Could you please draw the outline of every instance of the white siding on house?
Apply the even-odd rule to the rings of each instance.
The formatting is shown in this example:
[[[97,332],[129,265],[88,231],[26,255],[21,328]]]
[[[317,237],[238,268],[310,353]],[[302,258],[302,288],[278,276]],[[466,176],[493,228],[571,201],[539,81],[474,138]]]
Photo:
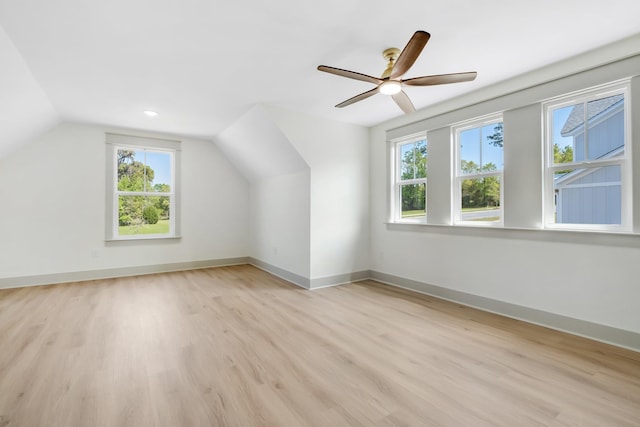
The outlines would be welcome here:
[[[609,166],[596,169],[592,171],[578,170],[572,173],[582,177],[575,178],[571,183],[558,188],[558,200],[557,223],[591,224],[621,224],[621,173],[620,166]]]
[[[606,120],[589,129],[588,138],[588,159],[592,160],[600,158],[620,147],[624,146],[624,111],[620,110]]]
[[[600,158],[620,147],[624,145],[624,114],[623,110],[619,110],[614,115],[588,129],[588,160],[592,160]],[[582,132],[574,136],[574,161],[585,161],[584,144],[584,133]]]

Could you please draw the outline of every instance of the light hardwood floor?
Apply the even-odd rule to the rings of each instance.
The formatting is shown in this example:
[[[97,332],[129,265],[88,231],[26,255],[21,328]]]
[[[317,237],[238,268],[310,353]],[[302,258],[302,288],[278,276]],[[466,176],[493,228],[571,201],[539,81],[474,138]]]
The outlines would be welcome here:
[[[640,426],[640,354],[368,281],[313,291],[305,291],[248,265],[0,291],[0,426],[271,426],[577,426]]]

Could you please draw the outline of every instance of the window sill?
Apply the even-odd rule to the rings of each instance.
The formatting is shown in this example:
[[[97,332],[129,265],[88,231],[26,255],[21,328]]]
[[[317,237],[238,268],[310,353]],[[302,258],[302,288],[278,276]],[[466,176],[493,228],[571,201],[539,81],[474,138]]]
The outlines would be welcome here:
[[[481,228],[504,229],[504,224],[501,222],[493,222],[475,221],[477,222],[471,221],[460,221],[449,226],[456,227]]]
[[[183,236],[145,236],[143,237],[121,238],[109,238],[105,239],[105,242],[111,244],[111,243],[132,242],[142,242],[165,241],[175,241],[180,240]]]
[[[427,225],[426,221],[423,217],[422,219],[413,219],[415,220],[407,219],[395,222],[392,223],[394,224],[413,225]]]
[[[467,225],[426,224],[391,222],[384,222],[388,231],[409,231],[460,236],[483,237],[551,242],[585,244],[598,244],[602,245],[640,248],[640,233],[587,230],[551,229],[547,228],[528,228]]]

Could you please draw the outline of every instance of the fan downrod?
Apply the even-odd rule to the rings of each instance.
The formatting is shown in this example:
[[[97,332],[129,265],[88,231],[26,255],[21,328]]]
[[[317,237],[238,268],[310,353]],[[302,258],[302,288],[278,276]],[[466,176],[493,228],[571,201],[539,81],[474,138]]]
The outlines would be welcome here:
[[[393,67],[401,52],[399,48],[386,48],[382,53],[383,58],[387,61],[387,66],[382,75],[380,77],[384,79],[389,77],[393,69]]]

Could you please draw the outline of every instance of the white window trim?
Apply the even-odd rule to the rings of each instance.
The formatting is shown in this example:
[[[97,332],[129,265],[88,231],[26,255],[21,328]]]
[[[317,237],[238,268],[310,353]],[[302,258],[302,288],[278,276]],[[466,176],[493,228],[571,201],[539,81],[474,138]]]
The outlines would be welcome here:
[[[451,127],[453,139],[453,154],[452,158],[454,163],[452,170],[452,224],[458,226],[485,227],[495,228],[504,226],[504,168],[499,170],[493,171],[480,172],[472,174],[462,174],[460,168],[461,158],[459,134],[467,130],[493,124],[503,123],[503,115],[501,114],[493,114],[456,124]],[[467,179],[478,179],[488,177],[498,177],[500,184],[500,221],[466,221],[462,220],[462,182]],[[503,147],[503,161],[504,159],[504,145]]]
[[[128,241],[170,239],[180,238],[180,161],[181,145],[180,141],[127,135],[111,133],[106,133],[106,170],[105,229],[106,241]],[[118,195],[123,193],[117,191],[117,152],[119,148],[129,148],[137,150],[143,149],[159,152],[172,152],[171,189],[171,199],[172,205],[170,221],[170,234],[162,234],[132,235],[118,236]],[[147,195],[147,192],[125,192],[129,195]],[[156,193],[153,195],[167,195],[163,193]]]
[[[551,99],[543,103],[544,148],[543,177],[543,208],[544,216],[543,220],[544,228],[548,229],[582,231],[598,231],[620,233],[632,232],[632,202],[631,133],[630,80],[624,80],[583,90]],[[557,164],[553,164],[553,135],[552,120],[550,116],[552,110],[583,102],[609,97],[616,95],[624,95],[624,154],[618,157]],[[555,204],[554,177],[555,171],[569,169],[586,169],[604,167],[614,165],[619,165],[621,169],[621,224],[582,224],[554,223],[554,208]]]
[[[409,143],[413,143],[424,140],[427,141],[427,151],[428,149],[428,144],[426,131],[394,139],[390,141],[390,157],[391,161],[390,170],[390,207],[389,222],[403,224],[427,224],[426,197],[425,200],[425,216],[418,218],[402,218],[401,185],[421,184],[425,183],[425,193],[428,187],[427,182],[428,177],[408,180],[400,180],[400,164],[401,160],[399,152],[399,147]]]

